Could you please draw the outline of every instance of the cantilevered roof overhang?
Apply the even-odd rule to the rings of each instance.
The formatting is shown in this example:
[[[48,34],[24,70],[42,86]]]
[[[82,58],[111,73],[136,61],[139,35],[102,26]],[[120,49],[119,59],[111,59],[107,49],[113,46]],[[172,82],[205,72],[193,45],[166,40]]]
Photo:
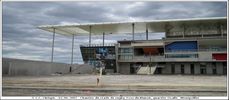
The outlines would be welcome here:
[[[212,23],[222,23],[220,22],[225,23],[226,20],[227,22],[227,18],[225,17],[213,17],[209,18],[200,18],[182,19],[178,19],[158,20],[139,21],[125,22],[114,22],[94,23],[75,24],[63,25],[46,25],[38,26],[38,28],[53,33],[52,49],[51,62],[53,62],[54,48],[55,34],[61,34],[65,35],[72,36],[72,49],[71,64],[73,64],[74,38],[75,35],[89,35],[89,47],[91,44],[91,35],[99,35],[103,34],[103,46],[104,44],[104,40],[105,34],[110,33],[114,34],[125,33],[132,33],[132,38],[134,41],[134,33],[146,33],[146,40],[148,40],[148,33],[159,32],[164,32],[166,31],[166,27],[171,25],[172,26],[176,28],[176,26],[184,26],[184,24],[196,24],[205,23],[209,24],[209,22]],[[161,43],[156,44],[158,45],[154,45],[155,46],[159,46],[164,45]],[[136,44],[132,44],[135,46],[140,46],[142,45]],[[175,30],[183,30],[178,28],[178,29]],[[151,44],[147,44],[151,46],[153,46]]]
[[[133,31],[133,25],[134,27],[134,33],[145,33],[147,28],[149,33],[158,32],[165,32],[165,25],[169,23],[170,24],[175,25],[179,25],[185,23],[195,23],[214,22],[225,22],[227,18],[225,17],[212,17],[208,18],[200,18],[182,19],[177,19],[159,20],[153,20],[141,21],[123,22],[113,22],[95,23],[90,23],[78,24],[60,25],[46,25],[38,26],[38,28],[49,32],[53,32],[54,28],[56,33],[66,35],[87,35],[91,32],[92,35],[100,35],[104,33],[110,33],[114,34],[125,33],[132,33]]]

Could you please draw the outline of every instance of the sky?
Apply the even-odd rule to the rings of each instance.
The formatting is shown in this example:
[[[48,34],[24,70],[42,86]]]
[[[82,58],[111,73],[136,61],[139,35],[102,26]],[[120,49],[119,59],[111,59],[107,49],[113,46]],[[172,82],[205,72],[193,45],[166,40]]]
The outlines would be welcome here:
[[[148,2],[114,2],[89,2],[71,1],[65,2],[61,2],[3,2],[2,12],[3,20],[2,25],[3,29],[2,35],[3,57],[9,58],[13,58],[33,60],[46,61],[50,61],[51,57],[52,33],[47,32],[36,28],[37,26],[51,24],[60,24],[83,23],[113,22],[120,21],[138,21],[147,20],[170,19],[195,18],[212,17],[225,17],[227,14],[227,2]],[[71,43],[72,37],[63,36],[63,35],[56,34],[54,53],[54,62],[70,63],[71,59]],[[83,44],[88,44],[88,36],[75,36],[74,55],[74,63],[82,64],[83,62],[82,57],[79,46]],[[123,35],[117,35],[105,36],[105,43],[116,43],[117,40],[131,39],[132,38],[130,34],[125,34]],[[102,36],[92,36],[92,43],[97,44],[102,43]],[[165,34],[157,33],[153,33],[155,34],[150,34],[149,39],[158,39],[162,38]],[[134,38],[139,39],[145,39],[145,34],[139,34]]]

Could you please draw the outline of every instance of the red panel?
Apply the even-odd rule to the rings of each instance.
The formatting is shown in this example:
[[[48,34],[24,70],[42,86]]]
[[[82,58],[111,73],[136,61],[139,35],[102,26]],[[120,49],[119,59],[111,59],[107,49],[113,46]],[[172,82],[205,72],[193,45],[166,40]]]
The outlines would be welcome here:
[[[227,60],[227,53],[216,53],[212,54],[213,59],[218,60]]]

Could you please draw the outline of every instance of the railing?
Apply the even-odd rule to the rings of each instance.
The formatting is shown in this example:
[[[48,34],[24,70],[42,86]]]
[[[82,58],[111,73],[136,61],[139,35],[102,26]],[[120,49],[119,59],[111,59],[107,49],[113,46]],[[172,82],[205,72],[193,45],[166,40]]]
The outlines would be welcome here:
[[[103,44],[90,44],[92,45],[86,44],[82,44],[84,45],[80,45],[80,47],[96,47],[103,46]],[[115,43],[110,43],[108,44],[104,44],[104,46],[115,46]]]
[[[204,31],[200,31],[202,32],[196,31],[185,32],[185,33],[185,34],[184,33],[184,32],[180,31],[172,32],[171,32],[168,34],[166,35],[171,36],[182,36],[184,35],[182,34],[186,35],[203,35],[201,34],[208,35],[212,35],[219,34],[219,35],[221,34],[217,32],[219,31],[215,30],[208,30]],[[228,32],[225,30],[223,30],[222,33],[225,34]]]
[[[225,48],[218,48],[216,49],[200,49],[197,51],[206,51],[210,52],[219,51],[219,52],[223,51],[227,51],[227,49]]]
[[[179,32],[171,32],[168,34],[166,35],[171,36],[182,36],[183,34],[183,32],[179,31],[181,32],[177,31]]]
[[[156,61],[164,61],[165,57],[164,59],[164,56],[160,55],[156,55],[152,56],[134,56],[133,59],[135,61],[141,61],[150,62],[153,61],[151,62]]]
[[[193,49],[187,50],[189,49],[183,50],[165,50],[165,53],[181,53],[194,52],[213,52],[217,51],[218,52],[227,51],[227,49],[225,48],[218,48],[216,49],[199,49],[197,50]]]
[[[165,50],[165,53],[168,53],[166,52],[170,53],[173,52],[171,53],[176,52],[197,52],[197,50],[193,49],[188,50],[188,49],[184,50]]]

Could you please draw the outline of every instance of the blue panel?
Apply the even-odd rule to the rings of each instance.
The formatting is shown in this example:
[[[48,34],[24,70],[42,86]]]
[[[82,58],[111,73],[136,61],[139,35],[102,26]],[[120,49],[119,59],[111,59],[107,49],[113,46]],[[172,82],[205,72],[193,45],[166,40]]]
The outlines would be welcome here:
[[[195,41],[176,41],[178,42],[174,42],[169,44],[165,46],[165,50],[168,51],[186,51],[187,50],[192,51],[196,51],[197,49],[197,42]]]

